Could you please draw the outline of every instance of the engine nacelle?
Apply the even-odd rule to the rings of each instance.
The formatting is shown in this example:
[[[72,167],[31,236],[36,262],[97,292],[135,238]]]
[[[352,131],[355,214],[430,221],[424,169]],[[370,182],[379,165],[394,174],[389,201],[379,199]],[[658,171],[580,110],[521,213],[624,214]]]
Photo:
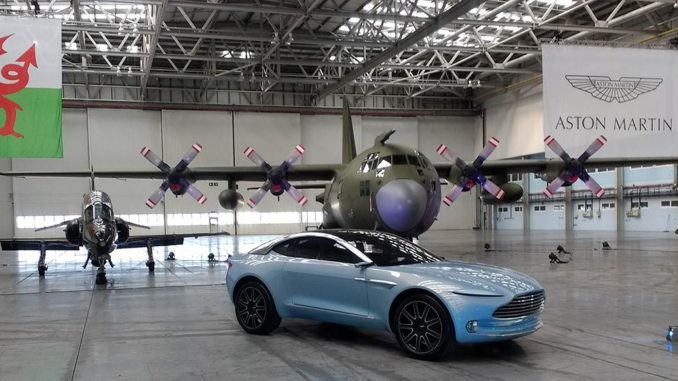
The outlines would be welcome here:
[[[66,225],[65,234],[66,232],[66,239],[70,244],[74,245],[81,246],[83,242],[82,232],[81,231],[79,222],[71,222]]]
[[[128,224],[123,220],[121,218],[117,218],[115,219],[117,234],[118,234],[118,238],[117,242],[122,243],[126,242],[129,238],[129,233],[130,229]]]
[[[482,199],[485,204],[497,204],[512,203],[520,199],[523,195],[523,188],[518,184],[509,182],[501,185],[500,188],[504,191],[504,195],[502,199],[498,200],[490,194],[486,192],[483,192]]]
[[[238,209],[244,205],[244,199],[242,195],[238,192],[234,190],[230,189],[226,189],[221,191],[218,197],[219,204],[225,209],[230,210],[234,210]]]

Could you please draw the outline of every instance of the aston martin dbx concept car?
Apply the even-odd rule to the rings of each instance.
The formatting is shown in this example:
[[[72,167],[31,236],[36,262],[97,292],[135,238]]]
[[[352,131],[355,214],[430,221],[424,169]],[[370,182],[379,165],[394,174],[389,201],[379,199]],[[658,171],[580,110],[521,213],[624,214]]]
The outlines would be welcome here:
[[[241,256],[230,259],[226,282],[239,324],[249,334],[266,334],[277,328],[282,318],[300,318],[393,332],[403,351],[414,358],[435,359],[445,356],[455,343],[476,343],[509,340],[533,333],[542,326],[541,314],[545,300],[544,290],[535,279],[512,270],[488,265],[445,260],[402,238],[382,232],[354,230],[326,230],[295,234],[266,243]]]

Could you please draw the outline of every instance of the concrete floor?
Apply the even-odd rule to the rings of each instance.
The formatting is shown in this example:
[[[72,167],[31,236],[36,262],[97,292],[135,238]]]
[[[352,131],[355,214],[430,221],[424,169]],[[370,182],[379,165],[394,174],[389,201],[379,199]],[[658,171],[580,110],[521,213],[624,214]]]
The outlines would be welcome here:
[[[205,257],[210,250],[225,260],[225,253],[244,252],[268,237],[224,237],[217,240],[190,240],[182,247],[175,247],[176,262],[161,260],[169,250],[157,249],[156,274],[149,276],[144,265],[145,250],[120,250],[115,253],[116,268],[109,270],[109,285],[94,286],[94,269],[83,270],[84,254],[68,252],[50,253],[47,278],[40,280],[36,273],[36,252],[2,252],[0,256],[0,381],[29,380],[279,380],[452,380],[678,380],[678,347],[672,347],[663,339],[668,324],[678,324],[678,236],[672,233],[648,233],[580,232],[567,236],[562,232],[497,232],[454,231],[425,233],[420,244],[445,257],[505,266],[530,274],[541,282],[548,293],[543,328],[535,334],[507,343],[459,347],[448,360],[435,363],[419,361],[404,357],[391,334],[298,320],[285,321],[271,336],[250,336],[239,328],[223,284],[225,273],[224,263],[208,264]],[[574,253],[571,264],[550,265],[546,255],[560,244]],[[608,240],[615,250],[600,251],[602,240]],[[487,242],[497,251],[485,252],[482,245]]]

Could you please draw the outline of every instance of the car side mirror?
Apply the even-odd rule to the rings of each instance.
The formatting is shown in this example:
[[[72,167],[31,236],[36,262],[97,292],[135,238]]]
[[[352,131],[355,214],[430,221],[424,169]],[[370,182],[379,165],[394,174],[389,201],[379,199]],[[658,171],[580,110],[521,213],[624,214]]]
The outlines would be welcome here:
[[[374,262],[370,261],[362,261],[364,262],[359,262],[354,264],[355,267],[358,268],[365,268],[374,265]]]

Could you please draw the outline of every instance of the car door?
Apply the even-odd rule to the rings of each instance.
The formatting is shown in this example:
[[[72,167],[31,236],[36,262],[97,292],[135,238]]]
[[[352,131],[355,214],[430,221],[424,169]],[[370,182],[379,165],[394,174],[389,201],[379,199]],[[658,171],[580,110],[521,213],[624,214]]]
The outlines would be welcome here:
[[[353,264],[360,262],[360,258],[338,242],[330,238],[314,236],[298,239],[295,246],[295,255],[297,259],[286,262],[283,266],[284,280],[292,299],[293,306],[299,309],[314,309],[316,315],[309,318],[321,318],[333,315],[344,315],[356,317],[367,317],[368,313],[367,291],[365,281],[365,269],[357,267]],[[342,322],[335,319],[326,319],[331,321]]]

